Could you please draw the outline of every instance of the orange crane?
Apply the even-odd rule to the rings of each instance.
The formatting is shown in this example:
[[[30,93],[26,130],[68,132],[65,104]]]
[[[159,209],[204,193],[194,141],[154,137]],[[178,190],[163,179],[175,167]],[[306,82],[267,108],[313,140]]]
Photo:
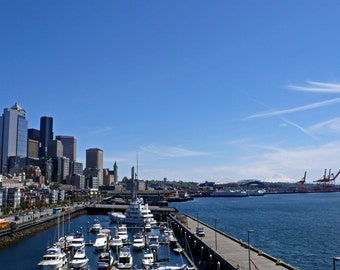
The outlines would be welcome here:
[[[305,170],[304,177],[299,181],[295,183],[299,185],[304,185],[306,180],[306,172]]]

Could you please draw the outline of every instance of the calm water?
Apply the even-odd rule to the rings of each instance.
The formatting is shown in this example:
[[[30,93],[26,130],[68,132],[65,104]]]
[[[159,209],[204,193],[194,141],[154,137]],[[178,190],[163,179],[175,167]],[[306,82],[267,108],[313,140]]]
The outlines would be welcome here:
[[[216,227],[220,230],[245,241],[247,240],[247,229],[255,230],[250,236],[252,245],[302,270],[318,269],[320,270],[333,269],[332,258],[340,255],[340,193],[320,193],[314,194],[268,195],[261,197],[233,198],[196,198],[192,201],[176,203],[170,205],[177,207],[181,212],[185,212],[211,225]],[[16,270],[21,269],[30,270],[37,269],[37,264],[46,250],[46,246],[52,243],[56,236],[57,228],[52,228],[0,251],[0,268],[5,264],[8,270]],[[73,232],[82,226],[86,240],[95,240],[95,233],[86,233],[87,221],[92,222],[95,217],[85,215],[71,220],[70,228]],[[90,259],[90,269],[95,269],[98,255],[92,247],[87,247],[87,254]],[[108,216],[98,216],[104,227],[113,226],[109,221]],[[183,262],[178,255],[171,254],[172,260],[174,256],[179,264]],[[166,257],[170,254],[164,248],[160,257]],[[134,260],[137,265],[141,259],[141,254]],[[66,221],[65,232],[68,232],[68,225]],[[340,270],[340,261],[337,266]]]
[[[46,251],[46,247],[52,244],[57,238],[58,231],[57,227],[54,227],[22,241],[5,249],[0,250],[0,269],[13,270],[19,270],[23,269],[28,270],[37,270],[40,268],[36,265],[42,258]],[[85,215],[71,220],[71,222],[65,222],[63,226],[59,226],[59,232],[61,236],[63,232],[67,233],[69,226],[72,233],[82,228],[82,229],[86,242],[95,242],[96,234],[91,232],[87,233],[88,222],[93,223],[94,218],[98,217],[103,227],[112,229],[111,235],[114,235],[114,228],[115,224],[111,223],[108,216],[102,215],[95,216]],[[166,246],[161,246],[159,253],[159,259],[170,257],[171,264],[178,264],[188,263],[180,256],[171,252]],[[94,247],[88,246],[86,249],[86,255],[90,258],[89,269],[92,270],[97,269],[96,266],[100,252],[95,251]],[[143,251],[134,251],[131,247],[131,252],[133,253],[134,263],[138,268],[141,268],[141,263],[143,256]],[[133,239],[133,235],[139,231],[135,228],[128,228],[129,237],[130,243]],[[115,251],[111,253],[115,258]],[[154,233],[159,233],[159,230],[155,230]]]
[[[333,269],[333,256],[340,256],[340,193],[316,193],[309,194],[266,195],[262,197],[232,198],[196,198],[192,201],[171,204],[181,211],[196,217],[212,226],[216,225],[218,229],[247,242],[247,232],[249,228],[255,231],[250,234],[250,241],[252,245],[302,270],[318,269],[322,270]],[[340,269],[340,260],[336,267]]]

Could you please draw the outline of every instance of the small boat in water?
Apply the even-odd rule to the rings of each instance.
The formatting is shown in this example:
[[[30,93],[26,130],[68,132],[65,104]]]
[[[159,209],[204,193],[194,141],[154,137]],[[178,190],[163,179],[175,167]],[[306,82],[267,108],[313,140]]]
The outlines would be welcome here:
[[[144,249],[145,247],[145,239],[143,234],[141,233],[136,233],[134,236],[134,238],[132,244],[133,249],[138,250]]]
[[[133,265],[133,258],[131,252],[129,248],[124,248],[120,250],[118,260],[116,266],[117,269],[131,269]]]
[[[103,250],[108,247],[108,243],[110,235],[110,230],[108,229],[103,229],[98,232],[94,245],[93,243],[93,247],[94,246],[96,250]]]
[[[98,218],[95,218],[92,225],[89,230],[93,232],[94,232],[98,233],[102,228],[102,226]]]
[[[43,270],[58,270],[63,269],[66,267],[67,263],[66,253],[63,252],[60,247],[56,246],[51,246],[53,247],[48,248],[45,255],[44,255],[42,260],[38,263],[38,266]]]
[[[111,270],[113,267],[114,260],[113,257],[109,251],[105,251],[100,254],[97,264],[97,269],[100,270]]]
[[[117,234],[115,234],[112,238],[110,242],[110,248],[116,250],[116,249],[121,247],[123,246],[123,242],[121,237]]]
[[[126,224],[121,224],[116,230],[116,234],[119,235],[123,242],[126,242],[128,239],[128,234]]]
[[[142,265],[143,269],[149,269],[154,263],[154,255],[152,251],[151,250],[147,250],[144,252],[144,256],[142,260]]]
[[[78,249],[73,257],[73,258],[70,262],[71,265],[73,269],[82,269],[88,265],[89,260],[85,253],[85,249],[83,248],[79,248],[81,249]]]

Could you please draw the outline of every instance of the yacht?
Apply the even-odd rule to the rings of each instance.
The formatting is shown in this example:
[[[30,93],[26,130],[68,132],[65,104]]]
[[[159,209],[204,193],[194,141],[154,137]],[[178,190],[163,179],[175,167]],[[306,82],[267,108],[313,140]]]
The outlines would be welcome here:
[[[60,247],[56,246],[52,246],[51,248],[48,248],[46,253],[43,257],[43,258],[38,264],[39,267],[43,270],[56,270],[63,269],[67,264],[67,262],[66,253],[63,252]]]
[[[119,269],[131,269],[133,265],[133,258],[129,248],[123,248],[119,253],[118,262],[117,260],[116,268]]]
[[[140,250],[145,248],[145,239],[143,234],[141,233],[136,233],[134,236],[133,242],[132,245],[133,249]]]
[[[72,267],[72,268],[77,269],[86,267],[88,264],[89,260],[85,253],[85,249],[83,248],[79,248],[81,249],[78,249],[73,257],[73,258],[70,263]]]
[[[128,240],[128,236],[126,224],[120,224],[122,225],[118,226],[116,233],[117,234],[121,237],[122,241],[125,242]]]
[[[108,242],[110,235],[110,230],[108,229],[103,229],[98,232],[94,245],[93,243],[93,247],[94,246],[96,250],[103,250],[108,247]]]
[[[105,251],[100,254],[97,264],[97,269],[100,270],[109,270],[113,269],[113,264],[114,260],[113,257],[109,251]]]
[[[147,250],[144,252],[144,256],[142,260],[142,265],[143,269],[149,269],[154,263],[154,255],[152,251],[151,250]]]
[[[102,228],[102,224],[101,226],[100,222],[98,218],[95,218],[90,230],[93,232],[94,232],[98,233]]]
[[[114,237],[112,237],[110,244],[110,248],[114,249],[119,248],[123,246],[123,242],[121,237],[117,234],[115,234]]]
[[[248,193],[246,191],[242,190],[237,190],[227,189],[225,190],[217,190],[213,191],[210,195],[212,197],[247,197],[248,195]]]
[[[112,222],[119,223],[133,224],[136,225],[143,226],[148,223],[152,226],[155,226],[157,223],[147,204],[144,204],[143,199],[141,198],[137,198],[131,202],[125,212],[125,214],[118,212],[109,212],[108,214]]]
[[[148,248],[152,250],[157,250],[160,246],[158,238],[160,238],[155,234],[153,233],[148,235]]]
[[[70,241],[69,246],[71,248],[75,250],[73,251],[76,251],[81,248],[84,248],[85,246],[85,240],[82,233],[79,231],[77,231],[73,237],[70,237]]]

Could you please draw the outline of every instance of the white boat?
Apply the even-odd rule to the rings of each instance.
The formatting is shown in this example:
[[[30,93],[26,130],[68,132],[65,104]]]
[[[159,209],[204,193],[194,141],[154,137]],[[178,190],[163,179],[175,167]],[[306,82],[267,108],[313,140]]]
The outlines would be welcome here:
[[[75,250],[73,251],[79,250],[77,249],[84,248],[85,246],[85,240],[82,233],[78,231],[78,233],[77,231],[73,237],[70,237],[70,241],[69,246],[71,248]]]
[[[248,193],[246,191],[242,190],[215,190],[209,195],[212,197],[244,197],[248,196]]]
[[[144,255],[142,261],[142,267],[145,269],[147,269],[151,267],[154,263],[154,255],[152,251],[150,250],[146,250],[144,253]]]
[[[180,266],[179,265],[173,266],[170,265],[166,266],[160,266],[156,268],[153,269],[160,270],[187,270],[192,268],[189,267],[185,264],[184,264]]]
[[[107,252],[102,252],[99,257],[97,263],[97,269],[100,270],[109,270],[113,268],[113,265],[114,261],[113,257],[109,251],[105,251]]]
[[[72,268],[77,269],[86,267],[88,264],[89,260],[85,253],[85,249],[83,248],[81,248],[77,250],[73,257],[73,258],[70,263],[72,267]]]
[[[143,234],[142,233],[138,233],[134,235],[133,241],[132,245],[133,249],[140,250],[145,248],[145,239]]]
[[[116,266],[117,269],[131,269],[133,265],[133,258],[129,248],[124,248],[120,250],[118,260]]]
[[[178,242],[177,243],[173,249],[172,249],[175,253],[179,253],[178,254],[183,252],[183,249]]]
[[[98,233],[102,228],[102,224],[101,226],[100,222],[98,218],[95,218],[90,230],[93,232],[94,232]]]
[[[125,212],[125,214],[116,212],[109,212],[108,214],[112,222],[120,223],[131,224],[142,226],[143,226],[148,223],[152,226],[155,226],[157,223],[147,204],[144,204],[142,198],[137,198],[131,202]]]
[[[118,234],[124,243],[125,242],[128,240],[128,234],[126,224],[122,224],[119,226],[118,227],[116,231],[116,234]]]
[[[117,248],[119,248],[123,246],[123,242],[121,238],[118,234],[115,234],[114,237],[112,237],[110,244],[110,248],[114,249],[115,250]]]
[[[158,235],[152,233],[148,235],[148,248],[152,250],[157,250],[160,246],[158,238],[159,238]]]
[[[247,190],[248,195],[251,196],[261,196],[265,195],[266,191],[265,189],[249,189],[251,190]]]
[[[47,249],[46,253],[43,257],[43,258],[38,264],[39,267],[44,270],[56,270],[63,269],[65,268],[67,264],[67,260],[66,255],[61,249],[61,248],[56,246],[52,246],[52,247]]]
[[[103,250],[108,247],[108,243],[110,235],[110,230],[108,229],[103,229],[99,231],[96,237],[95,243],[92,245],[94,246],[96,250]]]

